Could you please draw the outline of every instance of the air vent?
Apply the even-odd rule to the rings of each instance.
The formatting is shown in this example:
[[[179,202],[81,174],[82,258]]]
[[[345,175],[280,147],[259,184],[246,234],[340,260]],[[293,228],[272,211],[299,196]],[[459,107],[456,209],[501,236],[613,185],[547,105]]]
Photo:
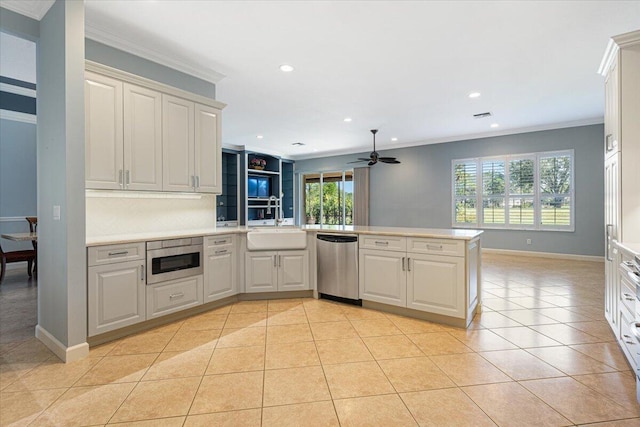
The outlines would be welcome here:
[[[306,144],[299,142],[295,142],[291,144],[294,146],[303,146]]]
[[[483,112],[485,113],[474,114],[473,117],[477,119],[485,118],[487,117],[491,117],[492,115],[492,113],[490,112]]]

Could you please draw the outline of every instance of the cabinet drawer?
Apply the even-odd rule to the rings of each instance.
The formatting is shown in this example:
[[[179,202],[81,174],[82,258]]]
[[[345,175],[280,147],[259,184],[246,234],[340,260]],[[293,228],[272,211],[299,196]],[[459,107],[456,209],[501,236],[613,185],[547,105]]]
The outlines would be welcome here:
[[[408,238],[407,247],[407,252],[423,253],[430,254],[441,255],[458,256],[463,257],[465,254],[464,246],[464,241],[443,239],[417,238]]]
[[[88,248],[88,266],[94,266],[126,261],[144,260],[146,255],[145,248],[145,242],[139,242],[135,243],[99,246]]]
[[[233,235],[230,234],[228,235],[210,236],[206,238],[206,248],[208,249],[233,246],[234,241],[233,239]]]
[[[396,251],[406,251],[407,245],[405,237],[395,236],[366,235],[365,235],[361,234],[359,238],[359,247],[363,249],[374,249]]]
[[[203,302],[203,275],[183,279],[179,279],[154,285],[148,285],[146,291],[146,299],[147,319],[158,317],[174,312],[202,304]]]
[[[627,274],[627,269],[620,267],[618,272],[620,279],[620,300],[624,306],[628,309],[630,313],[635,313],[636,295],[636,289],[634,284],[628,279]]]
[[[631,331],[631,327],[635,327],[635,323],[631,314],[627,311],[625,307],[620,307],[620,336],[619,341],[627,359],[634,370],[635,370],[637,365],[638,349],[639,344],[637,339],[636,339]]]

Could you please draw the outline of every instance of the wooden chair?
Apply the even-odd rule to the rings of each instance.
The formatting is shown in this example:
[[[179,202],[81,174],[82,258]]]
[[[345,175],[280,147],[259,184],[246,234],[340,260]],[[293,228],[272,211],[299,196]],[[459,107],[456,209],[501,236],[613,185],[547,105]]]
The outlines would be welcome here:
[[[37,232],[37,217],[27,217],[25,218],[29,224],[29,228],[31,233]],[[35,253],[35,259],[33,265],[33,271],[37,278],[37,240],[33,240],[32,243]]]
[[[3,251],[0,245],[0,284],[3,280],[5,275],[6,269],[6,265],[10,263],[21,262],[27,261],[28,265],[28,276],[32,277],[33,266],[36,259],[36,250],[24,250],[5,252]]]

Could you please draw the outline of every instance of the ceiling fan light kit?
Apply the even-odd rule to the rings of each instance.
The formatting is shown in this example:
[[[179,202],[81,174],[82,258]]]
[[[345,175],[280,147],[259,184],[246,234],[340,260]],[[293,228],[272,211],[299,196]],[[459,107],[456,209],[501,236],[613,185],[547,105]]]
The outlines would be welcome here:
[[[378,152],[376,151],[375,142],[375,138],[378,131],[377,129],[372,129],[371,132],[373,135],[373,151],[370,153],[369,158],[358,158],[358,160],[348,163],[353,163],[368,162],[368,166],[372,166],[379,162],[383,163],[394,164],[398,164],[402,163],[394,157],[380,157]]]

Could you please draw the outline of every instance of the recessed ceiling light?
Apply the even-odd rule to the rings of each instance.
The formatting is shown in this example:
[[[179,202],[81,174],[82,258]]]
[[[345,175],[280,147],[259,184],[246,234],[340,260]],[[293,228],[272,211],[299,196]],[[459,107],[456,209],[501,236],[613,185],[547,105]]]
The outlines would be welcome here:
[[[286,72],[292,72],[294,69],[294,67],[290,65],[286,64],[284,64],[279,67],[281,71]]]
[[[491,128],[495,128],[499,127],[499,124],[495,123],[494,123],[490,125]]]
[[[473,92],[469,93],[468,97],[471,98],[477,98],[481,96],[481,93],[479,92]]]
[[[345,119],[344,117],[344,122],[352,122],[352,118],[348,117],[346,117]]]
[[[395,142],[396,140],[397,142],[398,138],[394,137],[390,139],[392,140],[391,141]]]
[[[257,135],[256,138],[259,139],[263,139],[263,135]]]

